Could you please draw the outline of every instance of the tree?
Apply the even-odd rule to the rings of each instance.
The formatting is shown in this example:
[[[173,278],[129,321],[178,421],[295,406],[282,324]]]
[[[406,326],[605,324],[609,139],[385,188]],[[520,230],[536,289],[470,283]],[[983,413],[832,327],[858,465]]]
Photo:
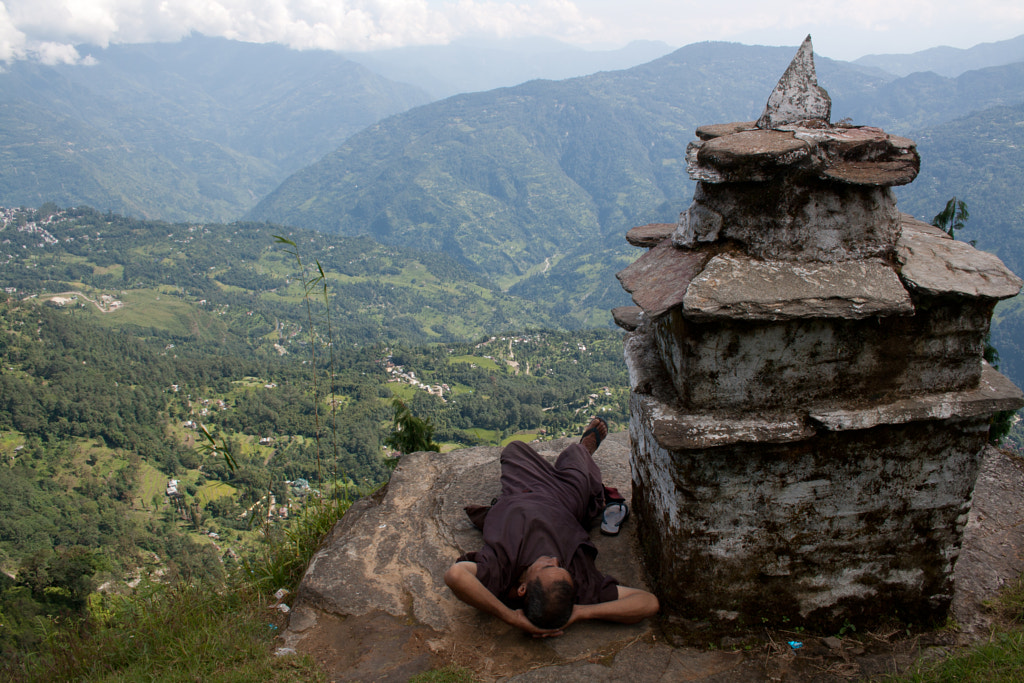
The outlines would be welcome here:
[[[966,203],[954,196],[946,204],[943,210],[933,218],[932,225],[941,229],[955,239],[955,231],[964,229],[966,223],[970,216]]]
[[[429,420],[425,420],[415,417],[409,408],[400,399],[396,398],[392,401],[395,410],[394,419],[394,431],[384,440],[385,444],[404,454],[422,451],[440,452],[440,446],[432,441],[434,427]]]

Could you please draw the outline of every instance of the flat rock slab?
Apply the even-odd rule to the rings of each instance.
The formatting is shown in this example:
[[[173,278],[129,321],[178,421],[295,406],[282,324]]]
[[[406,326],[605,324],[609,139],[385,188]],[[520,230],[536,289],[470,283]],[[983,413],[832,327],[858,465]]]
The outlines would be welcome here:
[[[810,417],[832,431],[841,431],[871,428],[881,424],[900,424],[920,420],[948,419],[952,417],[967,418],[1007,410],[1017,410],[1024,405],[1024,398],[1020,389],[985,362],[978,388],[971,390],[924,395],[883,403],[878,403],[866,408],[844,408],[819,411],[811,410]]]
[[[745,256],[721,254],[713,258],[699,275],[694,277],[683,299],[683,316],[693,319],[780,320],[809,318],[858,319],[875,316],[908,315],[913,313],[913,306],[909,295],[891,267],[880,261],[849,261],[822,264],[756,260]]]
[[[669,238],[641,256],[629,266],[616,274],[624,289],[631,294],[636,305],[643,309],[645,316],[651,319],[659,317],[675,306],[681,304],[692,279],[700,273],[709,259],[709,255],[696,251],[688,251],[675,248]]]
[[[620,327],[628,331],[632,331],[638,328],[643,322],[643,310],[638,306],[620,306],[611,310],[614,322]]]
[[[711,448],[740,443],[783,443],[806,440],[814,435],[815,431],[800,415],[774,416],[751,415],[742,417],[707,414],[684,414],[651,396],[637,394],[632,399],[642,422],[650,430],[658,445],[668,451],[678,451]]]
[[[633,246],[643,248],[650,248],[656,246],[672,235],[676,228],[676,224],[666,223],[654,223],[635,227],[629,230],[626,235],[627,242]]]
[[[708,167],[718,174],[718,180],[735,182],[768,180],[795,166],[808,162],[813,148],[808,142],[797,139],[792,132],[770,130],[739,131],[731,135],[717,137],[703,143],[696,152],[696,160],[703,167]]]
[[[542,665],[571,662],[618,649],[650,633],[650,623],[626,626],[595,622],[576,625],[560,638],[535,640],[457,600],[443,582],[444,572],[462,553],[480,549],[482,535],[467,519],[462,507],[471,504],[488,504],[499,494],[500,447],[482,447],[447,453],[416,453],[403,457],[384,493],[359,502],[341,520],[312,561],[301,584],[284,645],[302,650],[304,643],[322,652],[331,639],[324,640],[320,623],[326,624],[338,638],[353,645],[335,659],[346,667],[381,667],[381,663],[368,650],[361,656],[352,656],[350,649],[365,649],[376,639],[396,662],[415,660],[422,670],[441,659],[462,662],[495,678]],[[637,558],[631,521],[627,521],[618,537],[606,537],[596,529],[590,534],[599,551],[598,567],[625,585],[644,586]],[[617,487],[628,499],[631,489],[627,433],[611,434],[595,455],[606,484]],[[574,438],[533,444],[551,462]],[[394,680],[407,680],[410,667],[394,665]],[[345,674],[338,680],[371,680]]]
[[[908,287],[936,296],[951,295],[979,298],[1003,299],[1015,296],[1021,289],[1022,281],[1007,268],[997,256],[978,250],[963,242],[938,236],[933,233],[941,231],[921,229],[917,222],[902,220],[902,234],[896,244],[896,256],[901,265],[900,276]]]
[[[704,141],[723,136],[743,131],[756,129],[756,121],[750,121],[748,122],[734,122],[718,124],[711,124],[699,126],[696,130],[696,134],[699,139]]]
[[[973,504],[966,528],[962,551],[955,567],[955,591],[952,606],[953,616],[964,632],[981,636],[987,635],[990,622],[990,614],[983,605],[1024,572],[1024,504],[1024,458],[990,447],[982,464],[974,491]]]

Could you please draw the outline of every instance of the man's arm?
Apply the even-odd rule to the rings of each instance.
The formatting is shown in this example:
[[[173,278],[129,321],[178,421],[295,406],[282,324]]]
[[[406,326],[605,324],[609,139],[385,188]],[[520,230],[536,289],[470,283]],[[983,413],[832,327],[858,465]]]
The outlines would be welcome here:
[[[525,616],[522,610],[512,610],[488,590],[477,578],[477,566],[475,562],[462,561],[452,565],[446,572],[444,579],[446,584],[460,600],[532,635],[536,637],[556,636],[562,633],[561,629],[549,630],[537,628]]]
[[[618,596],[616,600],[600,603],[574,606],[572,616],[567,626],[578,621],[596,619],[611,621],[627,624],[636,623],[657,613],[659,606],[657,597],[645,590],[623,586],[617,586]]]

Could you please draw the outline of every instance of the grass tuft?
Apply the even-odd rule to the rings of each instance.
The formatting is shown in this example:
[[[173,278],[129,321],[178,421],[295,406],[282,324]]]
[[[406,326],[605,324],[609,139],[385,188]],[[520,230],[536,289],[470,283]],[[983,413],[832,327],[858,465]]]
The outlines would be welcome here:
[[[321,681],[325,678],[310,658],[302,656],[275,657],[272,652],[273,639],[278,631],[261,600],[242,591],[207,585],[179,583],[171,586],[153,584],[141,587],[133,596],[104,598],[104,624],[79,624],[79,628],[59,628],[48,633],[43,645],[34,656],[0,666],[0,673],[10,676],[10,680],[55,681]]]
[[[408,683],[477,683],[470,670],[453,665],[449,665],[439,669],[435,669],[418,674],[409,679]]]
[[[956,681],[976,683],[1019,683],[1024,680],[1024,574],[998,597],[990,606],[995,614],[997,624],[988,641],[976,645],[937,661],[918,664],[905,674],[885,679],[893,683],[942,683]]]
[[[351,505],[349,498],[314,499],[304,507],[296,522],[283,532],[271,536],[263,551],[252,560],[244,563],[246,584],[251,588],[265,595],[282,588],[292,591],[296,588],[313,554],[318,550],[323,539]]]

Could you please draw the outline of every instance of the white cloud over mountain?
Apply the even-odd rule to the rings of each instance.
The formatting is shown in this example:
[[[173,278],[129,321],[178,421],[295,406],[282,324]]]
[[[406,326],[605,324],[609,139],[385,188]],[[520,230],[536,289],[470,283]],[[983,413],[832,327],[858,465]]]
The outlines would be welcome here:
[[[860,0],[792,0],[787,3],[765,3],[761,0],[726,0],[716,3],[692,0],[469,0],[0,0],[0,61],[30,58],[50,63],[73,62],[79,58],[74,45],[172,41],[194,32],[252,42],[278,42],[298,49],[367,50],[412,45],[443,44],[462,37],[485,36],[507,37],[544,36],[579,43],[621,44],[633,39],[656,39],[678,46],[706,39],[795,45],[810,31],[823,53],[849,59],[871,51],[908,52],[939,44],[962,46],[1024,34],[1024,4],[1019,0]]]

